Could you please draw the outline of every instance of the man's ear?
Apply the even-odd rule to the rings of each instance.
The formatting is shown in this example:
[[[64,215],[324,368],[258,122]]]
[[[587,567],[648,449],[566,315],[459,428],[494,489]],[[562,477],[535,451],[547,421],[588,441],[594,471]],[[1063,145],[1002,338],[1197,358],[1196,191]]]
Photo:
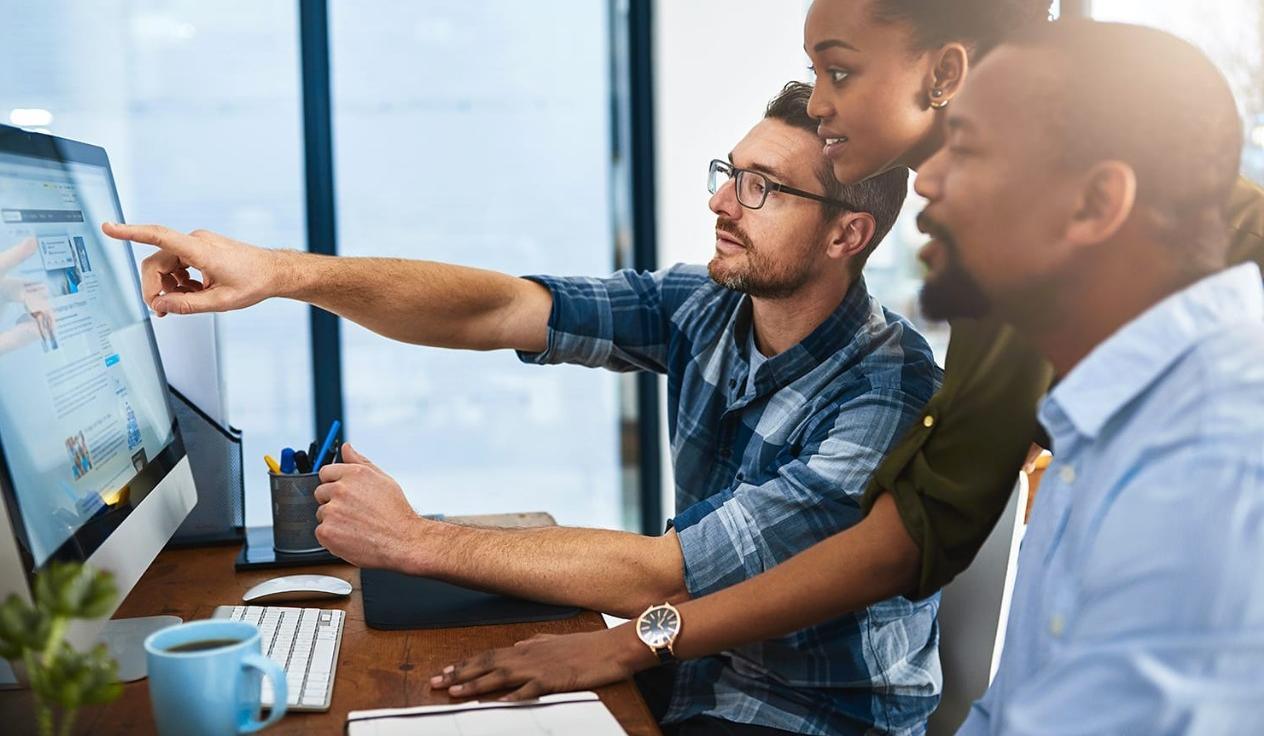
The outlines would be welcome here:
[[[876,228],[876,221],[872,214],[865,212],[848,212],[839,216],[829,232],[829,239],[826,252],[828,257],[835,259],[851,259],[864,251],[872,241]]]
[[[1093,246],[1109,239],[1119,232],[1134,211],[1136,202],[1136,173],[1130,165],[1119,161],[1104,161],[1093,165],[1081,179],[1071,216],[1066,229],[1066,239],[1076,246]]]
[[[933,103],[937,106],[947,105],[961,90],[969,70],[969,53],[967,48],[959,42],[952,42],[945,45],[933,53],[933,62],[927,82],[927,104]]]

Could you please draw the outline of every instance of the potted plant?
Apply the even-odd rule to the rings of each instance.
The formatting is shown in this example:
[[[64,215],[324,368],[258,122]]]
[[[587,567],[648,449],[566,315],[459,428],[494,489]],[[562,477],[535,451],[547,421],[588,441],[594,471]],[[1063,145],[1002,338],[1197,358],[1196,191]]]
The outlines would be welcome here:
[[[55,562],[36,576],[33,606],[12,593],[0,606],[0,656],[10,661],[21,682],[29,686],[34,696],[36,725],[41,736],[70,733],[78,708],[84,705],[108,703],[118,697],[123,688],[117,677],[117,665],[102,643],[85,652],[78,652],[64,639],[70,620],[98,618],[109,612],[117,595],[117,588],[110,573],[91,569],[79,563]]]

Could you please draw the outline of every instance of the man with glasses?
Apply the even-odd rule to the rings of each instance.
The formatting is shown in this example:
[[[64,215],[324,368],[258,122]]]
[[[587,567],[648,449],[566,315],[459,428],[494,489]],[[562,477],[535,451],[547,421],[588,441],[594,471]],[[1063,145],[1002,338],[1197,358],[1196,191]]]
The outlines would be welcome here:
[[[883,309],[868,293],[860,273],[866,258],[892,227],[908,189],[904,169],[847,188],[834,181],[806,107],[812,88],[793,82],[770,104],[764,117],[726,158],[710,164],[711,209],[717,214],[715,254],[708,267],[679,265],[656,273],[621,272],[607,278],[515,277],[441,264],[383,259],[336,258],[257,248],[199,231],[188,236],[153,227],[106,226],[106,233],[161,247],[142,267],[145,297],[158,314],[242,308],[274,295],[308,301],[389,337],[418,344],[471,349],[516,349],[525,363],[575,363],[619,371],[647,370],[666,374],[678,513],[669,532],[659,537],[586,529],[488,530],[419,519],[396,482],[347,444],[343,461],[321,471],[318,538],[330,551],[359,566],[392,569],[540,600],[641,618],[645,644],[668,660],[675,631],[669,602],[703,595],[752,577],[861,519],[859,500],[876,466],[936,389],[940,373],[925,342],[905,320]],[[916,733],[939,700],[936,597],[919,602],[893,599],[788,637],[656,670],[641,686],[669,733]],[[190,266],[204,273],[205,283],[190,278]]]

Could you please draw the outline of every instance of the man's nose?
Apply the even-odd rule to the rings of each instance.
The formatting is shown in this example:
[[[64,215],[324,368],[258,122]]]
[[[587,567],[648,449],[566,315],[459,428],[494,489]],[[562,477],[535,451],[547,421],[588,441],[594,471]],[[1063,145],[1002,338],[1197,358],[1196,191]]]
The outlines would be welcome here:
[[[733,220],[740,219],[742,208],[737,200],[735,182],[730,178],[712,195],[709,201],[709,207],[713,213],[725,216]]]
[[[942,193],[942,181],[947,159],[946,147],[933,154],[919,169],[914,184],[914,189],[917,194],[931,201],[938,199]]]

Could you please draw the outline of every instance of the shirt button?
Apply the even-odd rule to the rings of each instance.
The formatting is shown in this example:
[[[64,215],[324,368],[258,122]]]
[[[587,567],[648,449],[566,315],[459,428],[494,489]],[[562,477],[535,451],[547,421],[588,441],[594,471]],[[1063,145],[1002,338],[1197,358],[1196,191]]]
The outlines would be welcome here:
[[[740,472],[736,474],[736,479],[739,481],[744,481],[744,474]]]
[[[926,415],[923,420],[923,426],[927,428],[932,428],[935,422],[935,418],[931,415]]]
[[[730,379],[729,382],[729,387],[732,388],[736,387],[737,381],[736,383],[736,379]]]
[[[1065,620],[1063,616],[1059,614],[1056,614],[1051,617],[1049,629],[1051,635],[1055,637],[1060,637],[1065,629]]]
[[[1059,476],[1062,481],[1068,485],[1073,484],[1076,479],[1076,474],[1075,470],[1072,466],[1066,465],[1059,470]]]

